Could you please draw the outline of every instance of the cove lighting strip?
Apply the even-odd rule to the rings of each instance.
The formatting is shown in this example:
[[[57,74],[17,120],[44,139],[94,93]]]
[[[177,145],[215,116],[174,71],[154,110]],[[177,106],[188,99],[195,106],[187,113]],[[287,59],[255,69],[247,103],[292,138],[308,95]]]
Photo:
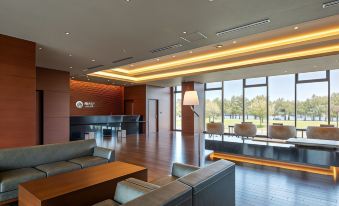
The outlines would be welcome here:
[[[255,44],[221,51],[197,56],[163,63],[160,63],[148,66],[137,68],[130,70],[125,69],[121,68],[113,68],[110,70],[130,75],[134,75],[149,72],[155,71],[168,68],[182,66],[189,64],[196,63],[203,61],[224,57],[251,52],[278,47],[299,43],[331,37],[339,35],[339,27],[335,28],[321,31],[300,35],[282,39]]]
[[[118,79],[137,83],[152,80],[162,79],[177,76],[192,74],[205,72],[218,70],[225,69],[229,69],[237,67],[249,66],[252,65],[272,62],[291,59],[305,57],[314,55],[318,55],[335,52],[339,52],[339,44],[335,44],[337,45],[316,48],[312,49],[305,50],[280,54],[267,56],[256,58],[238,61],[226,63],[203,67],[199,67],[190,69],[171,72],[164,73],[145,76],[137,77],[133,77],[122,75],[115,74],[110,72],[100,71],[88,75],[94,76],[114,79]]]

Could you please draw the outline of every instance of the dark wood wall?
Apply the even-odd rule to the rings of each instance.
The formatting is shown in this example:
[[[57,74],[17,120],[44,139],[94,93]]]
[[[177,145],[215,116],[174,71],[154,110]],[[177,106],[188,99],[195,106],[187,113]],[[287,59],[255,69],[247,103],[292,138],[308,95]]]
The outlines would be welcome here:
[[[0,138],[0,148],[34,145],[38,143],[36,136],[36,123],[35,119],[36,113],[36,83],[35,60],[35,43],[11,37],[0,35],[0,88],[1,92],[0,97],[0,112],[1,116],[0,121],[0,129],[1,133]]]
[[[145,121],[146,119],[146,102],[147,94],[146,90],[147,86],[145,85],[139,85],[135,86],[125,87],[124,92],[124,101],[126,102],[128,101],[133,102],[133,114],[140,115],[141,115],[143,120]],[[145,132],[146,130],[146,124],[143,124],[143,128],[142,131]]]
[[[70,97],[70,76],[68,72],[54,70],[42,68],[37,68],[37,80],[36,89],[44,91],[43,92],[43,144],[60,143],[69,141],[69,121],[70,111],[69,107]]]
[[[199,99],[199,106],[194,106],[195,111],[200,115],[200,118],[197,118],[192,111],[190,107],[186,105],[182,105],[182,133],[187,134],[193,134],[199,132],[199,123],[200,125],[200,133],[203,129],[203,120],[204,114],[203,116],[204,102],[204,85],[200,83],[192,82],[183,82],[182,85],[182,100],[184,99],[184,95],[186,91],[190,91],[194,90],[197,91]]]
[[[119,115],[124,113],[123,105],[124,93],[124,88],[120,86],[108,85],[81,81],[71,80],[70,85],[71,90],[70,111],[71,116],[76,116],[99,115],[108,115],[112,114],[113,115],[117,114]],[[95,104],[93,108],[85,108],[78,109],[75,105],[77,101],[88,102],[94,102]]]

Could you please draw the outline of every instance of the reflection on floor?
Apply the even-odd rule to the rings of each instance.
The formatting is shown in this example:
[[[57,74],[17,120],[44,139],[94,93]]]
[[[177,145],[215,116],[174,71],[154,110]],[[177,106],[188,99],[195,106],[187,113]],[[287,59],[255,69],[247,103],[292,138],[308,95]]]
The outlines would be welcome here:
[[[266,167],[240,164],[237,164],[236,171],[236,203],[240,206],[246,205],[255,206],[259,205],[286,206],[293,205],[304,206],[308,205],[311,206],[315,205],[338,206],[339,190],[339,184],[334,182],[332,178],[326,176]],[[197,165],[198,159],[197,141],[191,136],[184,136],[179,132],[167,132],[167,133],[143,135],[133,135],[126,138],[118,139],[114,137],[110,138],[103,138],[97,133],[96,138],[99,145],[106,147],[115,148],[117,160],[128,162],[147,167],[149,172],[149,180],[151,180],[169,174],[172,162],[179,162]],[[241,141],[241,139],[234,139],[234,141]],[[207,165],[210,160],[206,160]]]

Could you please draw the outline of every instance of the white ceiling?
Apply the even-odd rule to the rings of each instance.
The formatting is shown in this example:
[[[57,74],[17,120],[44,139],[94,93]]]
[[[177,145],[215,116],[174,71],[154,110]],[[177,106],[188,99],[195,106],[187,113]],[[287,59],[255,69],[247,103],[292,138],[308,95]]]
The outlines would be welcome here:
[[[325,17],[339,14],[339,6],[323,9],[322,4],[329,1],[313,0],[206,0],[132,0],[128,2],[124,0],[41,0],[0,0],[0,33],[36,42],[42,50],[37,49],[37,66],[45,67],[59,70],[70,71],[72,75],[80,75],[99,70],[83,71],[87,68],[98,65],[104,65],[100,70],[192,49],[228,40],[246,36]],[[218,37],[214,34],[222,30],[264,19],[270,17],[271,23]],[[179,36],[185,36],[184,31],[188,33],[199,32],[203,33],[207,39],[189,43],[181,40]],[[154,54],[150,53],[150,50],[173,44],[182,43],[182,47]],[[111,63],[115,60],[132,56],[135,58],[116,64]],[[64,33],[69,31],[70,35]]]

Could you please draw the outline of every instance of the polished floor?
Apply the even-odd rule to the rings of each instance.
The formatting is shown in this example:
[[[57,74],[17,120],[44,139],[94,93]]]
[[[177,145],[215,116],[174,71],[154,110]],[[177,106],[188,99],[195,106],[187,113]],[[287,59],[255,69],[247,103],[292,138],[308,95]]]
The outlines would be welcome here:
[[[273,206],[288,206],[292,205],[305,206],[339,206],[339,183],[334,181],[331,177],[287,170],[267,167],[249,165],[237,164],[236,169],[236,205],[241,206],[245,205],[254,206],[262,206],[266,205]],[[161,177],[170,173],[170,170],[172,162],[179,162],[191,164],[197,164],[198,160],[197,141],[191,136],[184,136],[179,132],[168,132],[168,133],[141,135],[133,135],[126,138],[116,139],[115,137],[109,138],[103,138],[98,134],[96,138],[99,145],[106,147],[115,148],[117,160],[144,166],[148,168],[149,176],[149,180]],[[205,164],[209,164],[211,160],[205,158]],[[210,151],[205,152],[207,155]]]

